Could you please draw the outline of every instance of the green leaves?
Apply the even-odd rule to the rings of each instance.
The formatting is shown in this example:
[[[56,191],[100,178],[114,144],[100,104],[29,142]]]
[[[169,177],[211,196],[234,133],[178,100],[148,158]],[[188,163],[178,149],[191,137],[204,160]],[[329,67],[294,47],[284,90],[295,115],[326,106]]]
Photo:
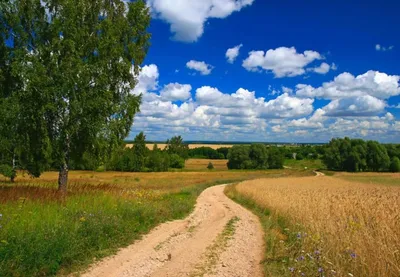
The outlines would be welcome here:
[[[13,46],[6,46],[3,40],[0,49],[5,49],[10,53],[1,55],[0,66],[3,87],[15,87],[12,92],[19,106],[18,121],[18,131],[26,144],[21,160],[32,174],[37,176],[48,166],[59,168],[69,164],[71,159],[78,164],[86,152],[92,157],[100,159],[121,143],[130,131],[134,116],[139,110],[141,98],[130,93],[136,83],[135,79],[149,47],[149,35],[147,31],[150,21],[149,11],[143,0],[126,4],[120,0],[107,1],[103,0],[23,0],[1,3],[2,11],[0,19],[6,23],[2,27],[5,34],[13,36]],[[6,74],[4,64],[10,64],[9,71],[13,74]]]

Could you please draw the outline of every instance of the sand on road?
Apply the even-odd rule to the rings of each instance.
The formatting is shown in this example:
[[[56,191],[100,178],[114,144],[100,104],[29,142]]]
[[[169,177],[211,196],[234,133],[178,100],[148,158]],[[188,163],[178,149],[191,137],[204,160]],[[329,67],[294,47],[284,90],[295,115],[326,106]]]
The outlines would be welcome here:
[[[244,277],[248,276],[257,277],[263,275],[261,263],[263,256],[263,235],[261,226],[257,217],[249,211],[226,197],[223,191],[225,186],[221,185],[206,189],[199,197],[194,211],[187,219],[165,223],[156,228],[141,240],[126,248],[122,249],[114,256],[105,259],[93,265],[83,276],[87,277],[112,276],[125,277],[158,276],[162,277],[171,276],[199,276]]]

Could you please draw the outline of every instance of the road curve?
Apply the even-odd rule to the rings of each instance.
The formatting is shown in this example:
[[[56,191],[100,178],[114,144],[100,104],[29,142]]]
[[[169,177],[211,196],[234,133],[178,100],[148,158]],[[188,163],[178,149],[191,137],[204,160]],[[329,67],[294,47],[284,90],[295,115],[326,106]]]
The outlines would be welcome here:
[[[199,196],[194,212],[187,219],[165,223],[156,228],[141,240],[126,248],[122,249],[114,256],[105,259],[95,264],[81,276],[88,277],[131,277],[154,276],[161,277],[172,276],[176,277],[183,276],[254,277],[263,276],[260,263],[263,257],[263,235],[261,226],[257,217],[249,211],[229,199],[223,192],[225,185],[208,188]]]

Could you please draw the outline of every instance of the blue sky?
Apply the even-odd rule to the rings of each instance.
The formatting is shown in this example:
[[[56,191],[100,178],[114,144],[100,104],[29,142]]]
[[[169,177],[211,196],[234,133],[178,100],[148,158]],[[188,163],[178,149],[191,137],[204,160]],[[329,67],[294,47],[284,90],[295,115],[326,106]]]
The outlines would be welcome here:
[[[152,34],[151,46],[133,94],[143,93],[142,112],[136,116],[130,138],[143,130],[150,140],[165,140],[174,135],[182,135],[185,140],[305,142],[327,142],[333,137],[346,136],[390,142],[400,142],[400,45],[398,12],[400,8],[400,2],[393,1],[318,1],[213,0],[148,0],[153,19],[149,30]]]

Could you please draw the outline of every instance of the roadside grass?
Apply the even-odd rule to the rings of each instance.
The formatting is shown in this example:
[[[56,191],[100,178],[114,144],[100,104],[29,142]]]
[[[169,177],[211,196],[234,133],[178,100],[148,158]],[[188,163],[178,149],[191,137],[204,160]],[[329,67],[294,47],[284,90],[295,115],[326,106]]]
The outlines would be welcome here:
[[[265,240],[266,244],[264,264],[265,276],[385,276],[391,277],[400,276],[400,222],[399,218],[400,200],[400,188],[351,182],[333,177],[320,177],[316,178],[287,178],[283,179],[246,181],[234,186],[229,186],[226,190],[226,194],[234,200],[251,210],[260,217],[265,233]]]
[[[185,172],[149,173],[93,172],[71,171],[68,198],[59,198],[56,191],[57,172],[48,172],[38,179],[32,179],[27,176],[18,176],[15,184],[0,181],[0,276],[45,276],[64,275],[81,270],[96,260],[114,253],[120,248],[129,245],[160,223],[171,220],[183,218],[193,210],[198,195],[207,187],[218,184],[235,182],[252,179],[295,175],[297,172],[289,170],[279,171]]]

